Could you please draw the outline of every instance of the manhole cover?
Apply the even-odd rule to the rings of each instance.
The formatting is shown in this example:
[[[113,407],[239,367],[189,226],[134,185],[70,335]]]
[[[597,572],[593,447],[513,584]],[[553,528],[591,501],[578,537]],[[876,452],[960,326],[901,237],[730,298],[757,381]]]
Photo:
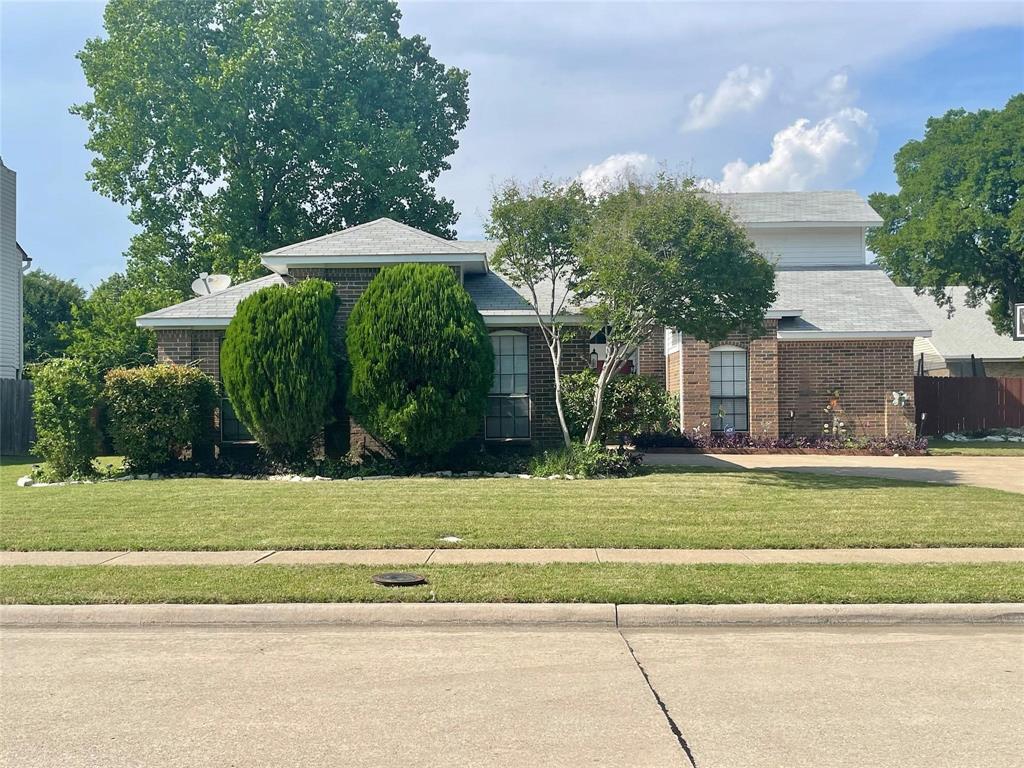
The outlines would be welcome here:
[[[424,577],[418,574],[405,572],[387,572],[372,575],[372,580],[379,585],[392,587],[397,586],[414,586],[428,583]]]

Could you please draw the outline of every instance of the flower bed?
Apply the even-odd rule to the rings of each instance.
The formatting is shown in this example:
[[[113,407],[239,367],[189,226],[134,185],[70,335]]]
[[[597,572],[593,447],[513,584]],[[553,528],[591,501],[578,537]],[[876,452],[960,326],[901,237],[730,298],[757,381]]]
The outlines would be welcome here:
[[[729,434],[695,431],[637,435],[633,442],[637,449],[653,453],[783,454],[832,455],[925,455],[927,451],[927,440],[908,436],[884,438],[872,437],[866,438],[822,436],[808,437],[789,436],[776,438],[738,433]]]

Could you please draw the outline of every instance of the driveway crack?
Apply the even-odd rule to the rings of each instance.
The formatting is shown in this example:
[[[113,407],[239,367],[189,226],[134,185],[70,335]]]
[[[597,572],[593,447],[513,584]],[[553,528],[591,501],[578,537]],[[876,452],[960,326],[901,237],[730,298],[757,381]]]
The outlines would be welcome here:
[[[625,635],[619,630],[619,634],[626,646],[634,662],[641,673],[647,685],[667,722],[671,732],[675,737],[681,749],[692,767],[697,768],[697,764],[690,747],[678,726],[669,712],[667,706],[653,685],[648,674]]]

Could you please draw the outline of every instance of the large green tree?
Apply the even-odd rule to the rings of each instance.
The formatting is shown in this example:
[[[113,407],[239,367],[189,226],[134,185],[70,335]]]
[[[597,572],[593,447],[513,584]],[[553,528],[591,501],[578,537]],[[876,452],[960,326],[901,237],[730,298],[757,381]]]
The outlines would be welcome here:
[[[171,289],[134,283],[121,273],[115,273],[95,287],[81,304],[73,307],[71,324],[67,329],[67,355],[86,362],[98,374],[116,367],[130,367],[154,363],[156,354],[156,340],[153,330],[136,327],[136,316],[170,305],[177,300],[177,293]]]
[[[878,263],[898,281],[930,292],[939,304],[951,305],[945,288],[956,285],[968,286],[968,302],[973,306],[989,301],[989,317],[997,333],[1010,334],[1013,303],[1024,302],[1024,93],[1013,96],[1003,110],[981,110],[972,114],[961,109],[927,121],[924,138],[906,143],[895,155],[895,172],[900,189],[897,194],[874,193],[869,201],[885,222],[869,234],[868,245],[877,255]]]
[[[131,206],[131,219],[143,229],[128,249],[129,275],[184,292],[200,269],[250,277],[258,267],[258,253],[386,215],[440,235],[452,235],[456,214],[451,201],[437,195],[433,184],[458,145],[455,137],[468,117],[468,73],[436,61],[423,37],[400,34],[398,6],[389,0],[110,0],[103,15],[107,37],[88,40],[79,56],[94,99],[71,108],[88,122],[91,135],[87,145],[95,154],[89,178],[100,193]]]
[[[73,309],[82,303],[85,297],[84,290],[72,280],[64,280],[50,273],[37,269],[27,273],[23,280],[23,293],[24,351],[26,363],[34,363],[61,356],[68,345],[67,329],[71,322]]]
[[[606,388],[631,353],[662,325],[703,341],[715,342],[740,329],[755,331],[763,326],[764,313],[775,299],[773,267],[756,249],[746,232],[728,213],[698,192],[690,179],[660,175],[655,180],[627,179],[601,198],[587,235],[580,247],[582,276],[577,289],[592,327],[606,334],[606,360],[596,382],[592,413],[584,440],[589,445],[599,436]]]

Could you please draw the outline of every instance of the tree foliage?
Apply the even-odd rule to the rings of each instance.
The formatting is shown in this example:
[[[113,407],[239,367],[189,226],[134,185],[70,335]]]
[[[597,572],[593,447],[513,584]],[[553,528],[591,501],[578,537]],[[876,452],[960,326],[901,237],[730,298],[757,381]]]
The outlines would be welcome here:
[[[95,155],[89,176],[98,192],[131,207],[131,219],[144,230],[129,247],[129,276],[186,292],[190,280],[202,269],[253,277],[258,253],[386,215],[440,235],[451,235],[456,215],[452,202],[436,194],[434,183],[458,145],[455,137],[468,119],[468,73],[436,61],[423,37],[400,34],[400,12],[392,0],[188,0],[110,0],[104,11],[105,37],[90,39],[78,56],[94,98],[71,109],[87,121],[91,134],[87,146]]]
[[[895,172],[900,189],[897,194],[874,193],[869,201],[885,222],[867,236],[879,264],[898,281],[930,292],[938,304],[952,305],[946,286],[967,285],[970,306],[989,301],[989,316],[997,333],[1010,334],[1013,303],[1024,302],[1024,94],[1017,94],[1000,110],[981,110],[972,114],[961,109],[927,121],[924,138],[906,143],[895,155]]]
[[[178,300],[178,294],[170,289],[134,283],[122,274],[116,273],[95,287],[84,302],[72,308],[72,321],[68,329],[66,354],[85,362],[101,375],[114,367],[131,367],[155,362],[156,340],[153,330],[136,327],[136,316],[168,306]]]
[[[226,331],[221,350],[221,376],[225,390],[237,416],[273,459],[289,463],[301,461],[308,456],[314,438],[332,418],[332,405],[336,384],[336,361],[330,340],[335,308],[335,298],[332,286],[324,280],[308,279],[291,286],[273,286],[261,289],[241,301]]]
[[[95,472],[92,462],[99,452],[100,436],[96,421],[96,409],[100,391],[100,384],[95,372],[85,361],[67,358],[56,358],[30,368],[33,385],[33,415],[37,438],[33,448],[47,463],[54,479],[89,476]]]
[[[126,464],[131,470],[142,471],[159,470],[182,458],[186,449],[190,449],[194,459],[202,456],[212,440],[213,416],[217,398],[217,384],[211,377],[196,367],[170,364],[160,364],[155,366],[113,369],[106,374],[103,396],[109,420],[109,430],[115,450],[124,456]]]
[[[23,285],[24,354],[26,364],[39,362],[62,355],[68,344],[67,334],[72,318],[73,309],[82,303],[85,297],[84,290],[72,280],[64,280],[50,273],[37,269],[24,274]]]
[[[351,369],[349,407],[363,428],[398,452],[416,458],[438,457],[481,430],[493,373],[493,349],[483,320],[451,269],[445,266],[408,263],[381,269],[357,302],[348,320],[346,342]]]
[[[603,442],[620,441],[643,433],[667,433],[678,418],[678,399],[653,378],[643,375],[631,374],[617,376],[608,382],[598,436]],[[572,439],[582,440],[591,419],[598,372],[588,368],[582,371],[564,377],[564,394],[566,405],[566,416]]]
[[[580,245],[581,277],[578,290],[592,328],[606,332],[606,361],[597,379],[591,419],[584,440],[590,444],[598,435],[606,386],[630,354],[661,325],[707,342],[718,342],[737,329],[759,330],[762,326],[764,314],[775,298],[773,267],[757,250],[745,232],[725,211],[698,192],[690,180],[673,178],[663,174],[651,181],[630,178],[601,198],[586,237]]]
[[[586,231],[592,212],[592,203],[578,182],[562,185],[543,180],[535,189],[526,189],[510,180],[493,196],[487,235],[498,243],[491,265],[514,285],[526,289],[532,309],[552,359],[556,410],[566,447],[570,445],[570,433],[563,408],[561,383],[562,343],[567,331],[561,316],[568,310],[574,310],[572,290],[581,276],[577,244]]]

